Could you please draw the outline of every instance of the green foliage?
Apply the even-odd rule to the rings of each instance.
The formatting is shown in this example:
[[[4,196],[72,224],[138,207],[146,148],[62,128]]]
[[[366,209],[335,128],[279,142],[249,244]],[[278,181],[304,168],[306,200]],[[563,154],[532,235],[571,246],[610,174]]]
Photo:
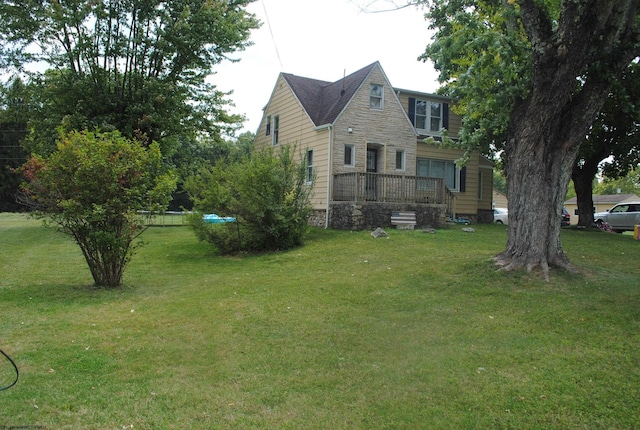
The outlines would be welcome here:
[[[581,146],[579,156],[581,160],[592,161],[597,164],[606,159],[602,167],[604,175],[611,178],[623,177],[640,163],[640,107],[638,103],[640,96],[640,63],[634,62],[625,68],[622,78],[614,82],[612,90],[603,107],[596,118],[587,138]]]
[[[259,21],[244,9],[254,0],[215,1],[201,0],[110,2],[83,0],[68,2],[45,2],[27,0],[23,2],[5,1],[0,4],[0,67],[22,71],[30,64],[37,61],[50,67],[44,74],[32,73],[33,83],[38,89],[39,107],[32,116],[33,142],[29,150],[45,155],[55,149],[55,129],[62,124],[67,131],[99,128],[106,131],[119,130],[128,138],[146,138],[160,143],[165,155],[176,148],[178,137],[234,131],[243,118],[226,113],[228,93],[221,92],[206,78],[213,73],[213,67],[231,54],[246,47],[251,30],[259,27]]]
[[[594,185],[594,194],[602,195],[611,194],[615,194],[619,192],[625,194],[635,194],[640,196],[640,165],[637,168],[629,171],[625,176],[614,178],[605,177],[602,181]]]
[[[485,1],[479,2],[471,0],[459,1],[430,0],[417,2],[427,5],[426,18],[431,21],[430,28],[436,31],[432,42],[421,57],[422,61],[433,60],[435,69],[440,72],[439,81],[445,85],[440,92],[459,100],[452,108],[463,117],[463,126],[460,133],[461,140],[468,149],[481,148],[486,154],[503,149],[511,110],[515,103],[526,96],[531,78],[531,48],[524,33],[517,6],[513,4],[505,5],[504,1]]]
[[[251,154],[255,135],[250,132],[240,134],[236,140],[227,139],[217,136],[212,136],[208,138],[192,139],[185,139],[181,141],[179,151],[175,152],[171,158],[171,162],[174,167],[179,178],[176,191],[168,209],[178,211],[185,209],[190,211],[193,207],[193,203],[184,187],[184,180],[196,174],[203,168],[221,163],[227,163],[238,162]]]
[[[185,186],[194,201],[197,211],[190,219],[190,223],[199,238],[213,243],[224,253],[243,251],[263,251],[287,249],[301,245],[308,230],[308,217],[311,211],[310,200],[311,185],[306,180],[306,164],[295,162],[295,149],[284,145],[277,154],[272,149],[256,153],[240,162],[228,164],[220,164],[208,169],[204,169],[197,175],[189,179]],[[215,213],[221,216],[236,216],[237,222],[218,225],[204,224],[201,213]]]
[[[507,194],[507,189],[506,180],[502,172],[498,170],[494,170],[493,175],[493,188],[505,194]]]
[[[19,78],[13,78],[5,85],[0,85],[0,211],[18,211],[23,208],[15,201],[21,179],[20,174],[15,170],[26,161],[27,156],[22,148],[21,143],[27,134],[28,105],[31,98],[27,87]]]
[[[161,153],[157,144],[152,144],[147,149],[138,142],[126,139],[117,132],[104,133],[74,132],[60,137],[57,150],[47,157],[34,156],[22,167],[27,181],[23,187],[28,202],[38,211],[39,215],[58,225],[63,233],[72,236],[80,247],[97,286],[115,287],[120,285],[123,272],[134,251],[134,241],[143,229],[144,223],[137,211],[165,209],[175,185],[175,178],[163,168]]]

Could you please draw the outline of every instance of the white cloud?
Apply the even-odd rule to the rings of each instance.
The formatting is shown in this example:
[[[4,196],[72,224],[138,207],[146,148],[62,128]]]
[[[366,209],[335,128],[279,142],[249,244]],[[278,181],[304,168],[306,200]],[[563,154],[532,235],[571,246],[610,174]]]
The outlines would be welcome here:
[[[233,56],[242,60],[236,63],[227,62],[216,67],[212,82],[222,91],[234,90],[231,98],[236,106],[231,112],[243,114],[248,117],[243,130],[256,132],[262,115],[262,109],[268,101],[279,73],[284,72],[321,80],[334,81],[376,61],[380,62],[392,85],[402,88],[434,93],[438,87],[437,74],[431,65],[417,60],[430,41],[431,35],[422,10],[412,7],[381,13],[363,13],[352,0],[258,0],[247,8],[263,22],[262,27],[252,33],[251,39],[254,45]]]

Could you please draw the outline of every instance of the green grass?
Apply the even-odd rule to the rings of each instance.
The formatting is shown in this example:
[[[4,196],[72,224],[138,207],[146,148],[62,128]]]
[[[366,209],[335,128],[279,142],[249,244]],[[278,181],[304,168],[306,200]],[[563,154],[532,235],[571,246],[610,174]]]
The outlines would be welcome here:
[[[197,242],[189,228],[151,228],[144,233],[146,245],[136,254],[125,274],[126,287],[113,291],[94,289],[81,253],[73,241],[22,216],[0,214],[0,348],[11,355],[21,369],[18,385],[0,393],[0,427],[35,425],[51,429],[417,429],[551,429],[631,429],[640,423],[640,243],[628,235],[562,230],[564,249],[582,272],[578,275],[554,271],[548,284],[535,274],[497,272],[488,260],[505,247],[506,226],[476,225],[476,233],[463,233],[458,225],[432,233],[388,230],[389,239],[373,239],[368,232],[313,231],[306,246],[287,252],[239,258],[221,257],[209,245]],[[0,386],[12,380],[11,366],[0,360]]]

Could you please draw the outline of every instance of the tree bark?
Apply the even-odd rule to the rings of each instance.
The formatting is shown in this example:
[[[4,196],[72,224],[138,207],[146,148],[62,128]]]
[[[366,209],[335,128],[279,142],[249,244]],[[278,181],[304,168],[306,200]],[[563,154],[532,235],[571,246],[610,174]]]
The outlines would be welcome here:
[[[578,221],[577,225],[583,227],[591,227],[594,222],[593,186],[593,181],[598,170],[598,163],[591,160],[585,160],[583,165],[574,164],[572,176],[576,193]]]
[[[519,0],[522,21],[533,50],[533,69],[531,89],[528,96],[513,108],[508,126],[505,169],[509,199],[509,218],[508,239],[505,251],[496,257],[496,262],[506,270],[525,268],[529,271],[537,267],[541,268],[545,279],[549,280],[549,267],[554,266],[574,270],[563,250],[560,238],[560,216],[571,173],[579,147],[596,115],[606,100],[612,77],[620,76],[623,70],[640,51],[638,31],[634,23],[637,6],[637,0],[606,2],[591,0],[564,2],[560,18],[555,25],[536,0]]]

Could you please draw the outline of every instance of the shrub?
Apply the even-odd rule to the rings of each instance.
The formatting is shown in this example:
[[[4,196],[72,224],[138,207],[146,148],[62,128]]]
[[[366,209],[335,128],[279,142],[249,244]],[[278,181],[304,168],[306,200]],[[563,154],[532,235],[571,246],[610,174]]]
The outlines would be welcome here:
[[[22,188],[30,205],[37,210],[36,214],[48,219],[59,226],[62,232],[72,236],[80,247],[97,286],[114,287],[121,285],[122,275],[133,253],[135,240],[144,228],[144,221],[137,211],[165,209],[175,185],[175,178],[163,168],[162,157],[157,144],[153,144],[147,149],[137,142],[124,138],[117,132],[106,133],[72,132],[60,138],[57,150],[47,157],[33,156],[22,168],[27,181]]]
[[[196,211],[188,220],[199,239],[213,243],[224,253],[231,253],[241,251],[266,251],[287,249],[301,245],[308,230],[308,219],[311,209],[310,200],[311,184],[307,180],[306,163],[297,163],[294,157],[295,149],[284,145],[277,154],[272,149],[253,154],[240,162],[203,169],[200,173],[187,181],[186,187],[194,202]],[[236,218],[236,223],[216,224],[205,224],[202,218],[202,213],[215,213],[222,216],[232,216]]]

